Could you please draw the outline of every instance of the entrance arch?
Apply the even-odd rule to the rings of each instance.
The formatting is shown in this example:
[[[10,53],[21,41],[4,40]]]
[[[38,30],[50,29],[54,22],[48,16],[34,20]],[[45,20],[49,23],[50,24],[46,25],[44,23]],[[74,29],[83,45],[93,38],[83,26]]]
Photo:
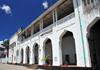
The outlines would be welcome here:
[[[48,58],[45,62],[44,60],[44,65],[46,63],[50,64],[52,62],[53,64],[53,54],[52,56],[53,53],[52,48],[52,44],[51,39],[47,38],[46,38],[43,44],[44,45],[43,48],[44,52],[44,56],[43,56],[45,59],[48,54],[49,56],[49,60]]]
[[[75,45],[75,41],[73,35],[73,33],[69,31],[65,31],[61,34],[60,39],[60,51],[61,61],[60,59],[62,66],[67,60],[68,64],[69,65],[76,65],[76,54]]]
[[[30,62],[30,49],[28,45],[26,49],[26,53],[27,59],[26,57],[27,63],[28,65]]]
[[[90,50],[91,61],[93,69],[98,70],[100,70],[100,19],[98,20],[96,20],[98,21],[94,23],[92,27],[91,25],[91,28],[89,30],[90,34],[88,38],[88,39]]]
[[[21,63],[23,63],[23,49],[21,49]]]
[[[35,64],[38,64],[38,48],[39,46],[36,42],[33,47],[34,47],[33,51]]]

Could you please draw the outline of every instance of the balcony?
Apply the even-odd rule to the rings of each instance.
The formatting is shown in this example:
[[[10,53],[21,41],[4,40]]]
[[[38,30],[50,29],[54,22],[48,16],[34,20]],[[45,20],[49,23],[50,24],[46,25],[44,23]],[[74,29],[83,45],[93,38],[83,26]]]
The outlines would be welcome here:
[[[43,20],[39,20],[33,25],[34,29],[33,28],[34,32],[33,30],[34,33],[31,37],[30,34],[31,36],[30,32],[31,34],[30,29],[28,32],[30,37],[29,37],[21,42],[24,43],[26,41],[31,40],[29,39],[34,38],[38,36],[38,37],[41,36],[42,37],[47,35],[53,33],[53,27],[58,27],[56,26],[57,24],[59,29],[60,27],[61,29],[62,25],[66,25],[62,23],[65,22],[66,20],[66,22],[70,20],[72,21],[74,19],[71,19],[75,17],[73,2],[72,0],[65,0],[64,2],[57,6],[55,10],[51,11],[44,15],[45,16],[41,19]],[[68,25],[71,23],[66,23]]]
[[[83,2],[83,9],[84,13],[91,10],[97,6],[99,6],[100,4],[100,0],[83,0],[82,4]]]
[[[24,42],[29,40],[37,36],[39,36],[37,37],[45,35],[52,32],[53,32],[53,28],[55,25],[55,23],[52,24],[48,26],[42,30],[27,38],[22,41],[21,43],[25,43]],[[65,17],[57,21],[57,25],[59,25],[63,23],[64,22],[68,22],[66,21],[70,20],[75,17],[75,13],[74,12]]]

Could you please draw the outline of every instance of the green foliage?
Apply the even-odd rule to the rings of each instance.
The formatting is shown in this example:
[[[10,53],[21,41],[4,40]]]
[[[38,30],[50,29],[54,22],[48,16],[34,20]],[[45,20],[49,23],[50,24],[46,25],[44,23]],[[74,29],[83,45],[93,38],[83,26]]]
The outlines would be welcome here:
[[[46,59],[51,59],[50,56],[50,55],[49,53],[46,57],[46,58],[41,59],[41,61],[48,60]]]
[[[9,40],[4,40],[2,44],[1,45],[8,47],[9,47]]]
[[[66,64],[69,64],[67,63],[69,62],[65,61]]]
[[[9,48],[9,40],[7,38],[6,41],[5,39],[1,45],[2,45],[6,48],[4,49],[7,49],[7,56],[8,58]]]

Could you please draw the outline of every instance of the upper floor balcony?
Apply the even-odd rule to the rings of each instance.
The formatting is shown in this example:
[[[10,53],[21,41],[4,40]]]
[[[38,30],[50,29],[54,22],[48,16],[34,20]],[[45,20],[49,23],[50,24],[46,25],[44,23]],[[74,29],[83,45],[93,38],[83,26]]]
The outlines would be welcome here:
[[[97,6],[99,6],[100,4],[100,0],[82,0],[83,2],[82,1],[83,5],[83,9],[84,13],[91,10]]]
[[[75,17],[74,8],[73,4],[73,0],[66,0],[64,1],[54,9],[52,10],[48,13],[43,16],[41,20],[37,21],[34,25],[31,26],[25,31],[20,35],[21,39],[21,43],[23,43],[28,40],[30,40],[30,39],[35,37],[38,36],[43,36],[49,33],[53,32],[53,28],[57,26],[55,25],[60,25],[64,23],[62,22],[66,22],[70,20]],[[70,24],[69,22],[68,24]]]

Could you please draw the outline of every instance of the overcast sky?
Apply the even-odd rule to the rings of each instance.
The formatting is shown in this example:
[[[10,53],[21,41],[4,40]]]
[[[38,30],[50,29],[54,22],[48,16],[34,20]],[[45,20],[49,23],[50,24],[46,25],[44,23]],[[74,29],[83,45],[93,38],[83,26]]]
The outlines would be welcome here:
[[[25,27],[29,24],[37,17],[45,10],[52,4],[58,0],[50,0],[52,1],[48,0],[0,0],[0,41],[7,39],[8,39],[16,32],[18,28],[22,27],[26,28]]]

